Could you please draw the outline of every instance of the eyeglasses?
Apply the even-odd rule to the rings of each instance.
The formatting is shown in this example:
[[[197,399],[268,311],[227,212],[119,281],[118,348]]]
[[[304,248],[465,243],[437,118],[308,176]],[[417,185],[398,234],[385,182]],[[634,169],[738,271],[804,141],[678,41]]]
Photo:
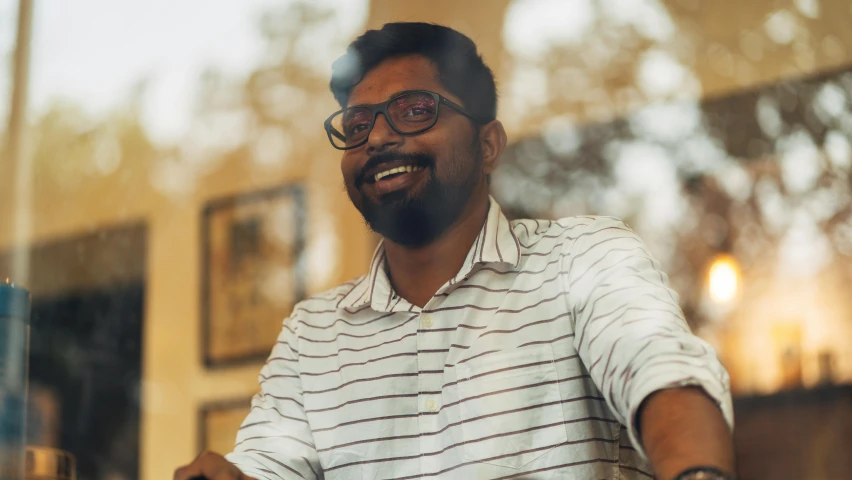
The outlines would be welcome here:
[[[334,113],[323,123],[331,143],[336,149],[345,150],[360,147],[366,143],[373,128],[378,114],[383,114],[386,120],[393,130],[402,135],[411,135],[423,132],[433,127],[437,122],[440,106],[446,105],[479,124],[485,123],[465,111],[461,106],[434,92],[420,90],[404,92],[383,103],[348,107]]]

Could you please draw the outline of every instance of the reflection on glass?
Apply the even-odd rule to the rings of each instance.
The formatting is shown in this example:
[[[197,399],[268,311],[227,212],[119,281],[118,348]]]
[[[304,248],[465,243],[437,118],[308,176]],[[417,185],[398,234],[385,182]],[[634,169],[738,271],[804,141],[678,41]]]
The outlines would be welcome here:
[[[67,452],[62,450],[50,448],[33,446],[28,446],[26,450],[26,467],[24,480],[76,480],[76,460],[74,456]]]
[[[205,371],[200,360],[199,210],[209,199],[293,181],[306,183],[309,212],[304,258],[307,290],[318,291],[350,272],[361,247],[342,219],[353,212],[340,207],[338,157],[329,156],[321,122],[334,107],[327,89],[328,64],[364,26],[387,22],[386,1],[307,0],[127,1],[80,0],[62,5],[39,1],[35,17],[29,131],[33,173],[33,244],[70,243],[84,233],[98,239],[131,220],[146,223],[144,240],[100,263],[74,249],[60,262],[41,253],[32,262],[47,266],[33,318],[46,327],[35,332],[30,400],[42,413],[30,430],[77,455],[80,476],[92,470],[116,476],[143,470],[143,480],[167,477],[171,466],[196,453],[197,406],[212,400],[242,398],[256,386],[256,369]],[[667,272],[693,327],[723,339],[737,395],[771,396],[782,390],[852,383],[852,182],[852,39],[847,28],[852,16],[848,1],[794,0],[783,5],[767,0],[507,0],[486,5],[506,5],[504,25],[477,26],[493,33],[502,116],[513,140],[492,183],[496,198],[516,216],[539,217],[596,214],[622,216],[646,241]],[[0,192],[11,191],[3,179],[17,0],[0,0]],[[460,27],[481,19],[483,2],[433,2],[428,20]],[[292,281],[289,269],[271,269],[250,296],[284,300]],[[247,223],[235,231],[235,270],[249,268],[257,245],[257,227]],[[14,209],[0,203],[0,275],[7,265]],[[292,221],[274,212],[269,238],[286,243]],[[129,409],[110,422],[83,417],[106,412],[95,400]],[[71,435],[102,428],[103,449]],[[107,392],[98,385],[116,386],[115,399],[78,392]],[[423,20],[413,5],[395,19]],[[827,470],[810,478],[837,478]],[[110,280],[133,277],[130,284]]]

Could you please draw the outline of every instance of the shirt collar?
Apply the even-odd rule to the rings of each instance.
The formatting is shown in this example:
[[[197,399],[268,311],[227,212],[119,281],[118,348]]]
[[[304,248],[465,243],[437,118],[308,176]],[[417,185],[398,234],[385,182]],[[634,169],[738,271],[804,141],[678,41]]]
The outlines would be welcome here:
[[[518,267],[521,257],[520,244],[508,221],[497,202],[489,195],[489,210],[481,231],[474,241],[462,267],[456,276],[447,283],[441,290],[448,288],[461,281],[479,264],[504,264],[514,269]],[[369,304],[375,311],[388,311],[395,300],[395,295],[387,275],[385,250],[382,240],[376,249],[371,262],[369,273],[360,280],[341,301],[339,305],[351,310],[357,310]]]

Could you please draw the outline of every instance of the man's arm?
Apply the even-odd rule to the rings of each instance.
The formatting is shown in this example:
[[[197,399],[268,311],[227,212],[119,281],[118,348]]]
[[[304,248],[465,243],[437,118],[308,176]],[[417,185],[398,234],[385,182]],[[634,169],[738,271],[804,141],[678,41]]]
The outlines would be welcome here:
[[[637,425],[646,453],[660,480],[669,480],[689,468],[697,466],[710,466],[729,473],[734,471],[734,450],[729,428],[718,406],[700,388],[686,387],[658,391],[646,398],[639,410]]]
[[[214,452],[207,451],[200,455],[191,463],[175,470],[173,480],[258,480],[244,475],[236,466],[229,462],[222,456]]]
[[[569,308],[574,320],[575,345],[592,378],[618,420],[626,427],[632,443],[639,455],[649,460],[654,471],[664,480],[669,480],[687,468],[702,466],[719,466],[722,471],[731,472],[730,450],[733,415],[727,375],[711,346],[691,333],[678,304],[677,295],[668,285],[668,279],[641,240],[622,221],[609,217],[599,217],[583,229],[576,229],[571,242],[566,242],[563,268]]]
[[[322,472],[304,407],[303,395],[300,377],[298,350],[298,320],[293,316],[285,321],[281,334],[259,376],[261,391],[253,398],[250,412],[238,432],[234,451],[225,457],[214,453],[207,452],[198,457],[193,463],[176,471],[174,479],[179,480],[190,479],[200,474],[211,480],[265,480],[270,479],[297,480],[322,478]]]

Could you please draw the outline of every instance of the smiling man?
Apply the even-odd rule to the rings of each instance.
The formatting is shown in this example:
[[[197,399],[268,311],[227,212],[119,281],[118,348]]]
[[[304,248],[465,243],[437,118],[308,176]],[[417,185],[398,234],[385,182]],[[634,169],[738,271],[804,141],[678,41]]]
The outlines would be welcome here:
[[[508,138],[498,120],[494,78],[470,39],[447,27],[417,23],[393,23],[360,36],[334,65],[331,89],[342,108],[324,123],[331,144],[342,152],[341,168],[348,194],[371,228],[383,236],[368,274],[300,303],[284,322],[281,335],[260,375],[260,390],[238,435],[234,452],[225,457],[208,452],[176,472],[175,479],[370,478],[523,479],[724,479],[733,471],[730,399],[727,376],[710,346],[691,334],[666,278],[644,245],[624,223],[611,217],[580,216],[551,220],[507,220],[489,193],[489,176],[495,169]]]

